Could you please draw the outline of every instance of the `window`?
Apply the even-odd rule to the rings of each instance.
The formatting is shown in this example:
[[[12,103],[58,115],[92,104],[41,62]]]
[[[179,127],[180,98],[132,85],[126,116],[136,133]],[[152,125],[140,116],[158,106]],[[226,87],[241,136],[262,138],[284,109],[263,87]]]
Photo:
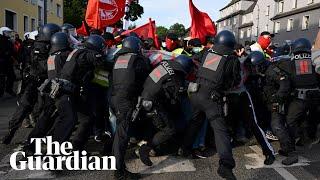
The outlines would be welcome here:
[[[246,15],[243,15],[242,20],[242,24],[245,24],[246,22]]]
[[[240,39],[243,39],[244,35],[244,31],[242,29],[240,32]]]
[[[280,22],[276,22],[275,25],[275,33],[279,33],[280,31]]]
[[[287,31],[292,31],[293,29],[293,19],[288,19],[287,26]]]
[[[43,8],[40,6],[38,6],[38,20],[39,26],[43,25],[43,13],[42,12]]]
[[[251,28],[248,28],[247,31],[247,38],[250,38],[251,36]]]
[[[13,30],[17,31],[17,17],[16,13],[8,10],[5,10],[5,26]]]
[[[310,16],[304,16],[302,22],[302,30],[305,30],[309,28],[309,24]]]
[[[28,32],[29,30],[29,20],[28,16],[24,16],[24,32]]]
[[[278,4],[278,12],[281,13],[283,12],[284,5],[284,1],[280,1]]]
[[[225,27],[226,25],[226,21],[225,19],[223,23],[224,25]]]
[[[292,0],[293,2],[292,3],[292,7],[293,9],[297,8],[297,0]]]
[[[314,1],[315,0],[308,0],[308,4],[312,4]]]
[[[259,33],[258,34],[258,29],[260,28],[256,27],[255,34],[256,38],[257,37]]]
[[[266,16],[269,16],[270,12],[270,6],[271,5],[267,6],[266,12]]]
[[[33,17],[31,20],[31,31],[35,31],[36,29],[36,21]]]
[[[269,31],[269,27],[267,23],[265,26],[265,30],[263,31]]]
[[[237,23],[237,18],[235,16],[234,19],[233,24],[236,25]]]
[[[36,0],[31,0],[31,3],[34,5],[36,5],[38,1]]]
[[[61,15],[62,11],[61,10],[61,6],[62,5],[58,4],[57,4],[56,8],[57,6],[56,13],[57,17],[62,17],[62,13]]]

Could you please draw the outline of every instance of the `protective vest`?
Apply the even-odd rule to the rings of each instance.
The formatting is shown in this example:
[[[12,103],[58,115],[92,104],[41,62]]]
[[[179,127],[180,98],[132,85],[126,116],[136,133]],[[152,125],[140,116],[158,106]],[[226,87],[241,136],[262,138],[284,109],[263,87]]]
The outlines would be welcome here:
[[[293,77],[292,77],[295,88],[302,89],[318,88],[318,84],[319,84],[316,72],[315,73],[315,68],[312,63],[311,55],[306,53],[304,54],[299,54],[294,56],[292,62],[292,66]]]
[[[174,81],[174,77],[175,73],[172,66],[169,64],[172,62],[166,61],[162,61],[149,75],[144,84],[144,89],[141,96],[145,99],[151,100],[155,98],[159,92],[163,89],[163,84],[169,81]],[[172,82],[172,85],[174,85],[174,82]]]
[[[92,83],[94,83],[106,88],[109,87],[109,72],[101,68],[97,68],[94,72],[94,79],[93,77]]]
[[[214,89],[219,88],[222,86],[224,79],[223,80],[224,68],[227,60],[225,56],[223,56],[216,54],[212,52],[209,52],[204,58],[204,59],[202,62],[201,66],[200,66],[196,76],[197,78],[201,78],[210,81],[213,85],[215,87],[210,87]]]
[[[133,91],[135,91],[135,78],[136,80],[135,73],[134,64],[137,58],[137,55],[132,53],[126,53],[128,54],[121,55],[118,57],[115,63],[113,70],[113,86],[117,88],[119,88],[129,93]]]
[[[178,55],[180,55],[184,53],[188,56],[191,57],[192,55],[184,50],[183,48],[178,48],[173,51],[171,52]]]

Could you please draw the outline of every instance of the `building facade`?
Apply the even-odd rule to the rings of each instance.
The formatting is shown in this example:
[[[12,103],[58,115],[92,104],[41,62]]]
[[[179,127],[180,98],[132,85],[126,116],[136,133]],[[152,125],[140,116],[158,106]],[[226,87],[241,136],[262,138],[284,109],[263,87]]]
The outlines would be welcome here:
[[[250,41],[255,41],[260,33],[264,31],[267,31],[275,34],[273,41],[275,45],[281,45],[286,41],[291,41],[299,37],[304,37],[313,42],[319,30],[320,24],[320,0],[263,0],[251,1],[252,2],[249,6],[242,6],[240,10],[236,4],[239,2],[245,2],[242,0],[232,0],[227,6],[220,10],[220,18],[217,22],[218,31],[225,30],[225,29],[234,32],[238,41],[243,44]],[[233,24],[231,23],[234,17],[237,17],[237,22]],[[246,5],[251,2],[247,0]],[[237,9],[239,11],[232,11],[233,9]],[[236,8],[232,8],[234,5]]]
[[[255,2],[255,0],[232,0],[230,3],[220,10],[220,17],[221,18],[216,21],[218,29],[218,32],[223,30],[227,30],[232,31],[235,35],[238,41],[240,42],[240,36],[242,35],[240,29],[242,29],[245,27],[241,27],[242,25],[248,23],[246,22],[251,20],[250,19],[249,15],[247,21],[246,17],[244,19],[243,16],[245,14],[251,14],[247,12],[249,11],[248,10]]]
[[[32,31],[37,30],[39,26],[48,23],[55,23],[61,25],[63,22],[63,0],[1,0],[0,13],[0,27],[6,26],[12,29],[18,33],[22,38],[24,33]]]
[[[314,41],[319,30],[320,24],[320,0],[275,0],[275,7],[276,11],[275,15],[271,19],[274,23],[274,35],[275,33],[274,43],[278,44],[282,44],[284,41],[291,40],[298,37],[304,37],[308,39],[312,42]]]

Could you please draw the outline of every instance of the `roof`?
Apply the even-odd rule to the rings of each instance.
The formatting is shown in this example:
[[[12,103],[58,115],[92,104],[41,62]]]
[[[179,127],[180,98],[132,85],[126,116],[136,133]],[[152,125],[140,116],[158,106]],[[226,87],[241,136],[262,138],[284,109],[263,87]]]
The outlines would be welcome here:
[[[271,18],[271,20],[275,20],[289,16],[301,13],[308,11],[309,11],[320,8],[320,3],[316,3],[316,4],[306,6],[306,7],[301,8],[286,12],[279,14],[278,14],[275,16]]]
[[[242,0],[231,0],[231,2],[226,5],[226,6],[219,10],[220,11],[221,11],[227,8],[240,1]],[[245,0],[248,1],[258,1],[256,0]]]
[[[253,4],[243,13],[246,14],[253,12],[254,9],[257,3],[257,0],[255,0]]]
[[[216,23],[217,21],[217,23],[230,18],[240,14],[243,14],[245,12],[242,10],[235,12],[229,15],[217,20]]]

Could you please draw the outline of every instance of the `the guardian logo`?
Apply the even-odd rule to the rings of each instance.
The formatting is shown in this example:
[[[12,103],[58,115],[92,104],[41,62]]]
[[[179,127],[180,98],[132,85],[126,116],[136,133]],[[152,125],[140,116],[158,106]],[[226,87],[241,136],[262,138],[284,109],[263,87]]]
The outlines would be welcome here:
[[[73,151],[72,143],[67,142],[60,143],[56,141],[52,142],[52,136],[48,136],[45,138],[32,138],[30,142],[35,144],[35,151],[34,156],[26,157],[25,152],[21,151],[16,152],[11,155],[10,159],[10,163],[11,167],[15,170],[23,170],[27,169],[32,170],[63,170],[63,166],[68,170],[116,170],[116,160],[114,156],[106,156],[102,157],[94,156],[87,156],[87,151],[81,151],[81,155],[79,151]],[[46,153],[41,152],[42,143],[45,143],[47,151]],[[17,161],[17,156],[22,155],[24,158],[21,160]]]

